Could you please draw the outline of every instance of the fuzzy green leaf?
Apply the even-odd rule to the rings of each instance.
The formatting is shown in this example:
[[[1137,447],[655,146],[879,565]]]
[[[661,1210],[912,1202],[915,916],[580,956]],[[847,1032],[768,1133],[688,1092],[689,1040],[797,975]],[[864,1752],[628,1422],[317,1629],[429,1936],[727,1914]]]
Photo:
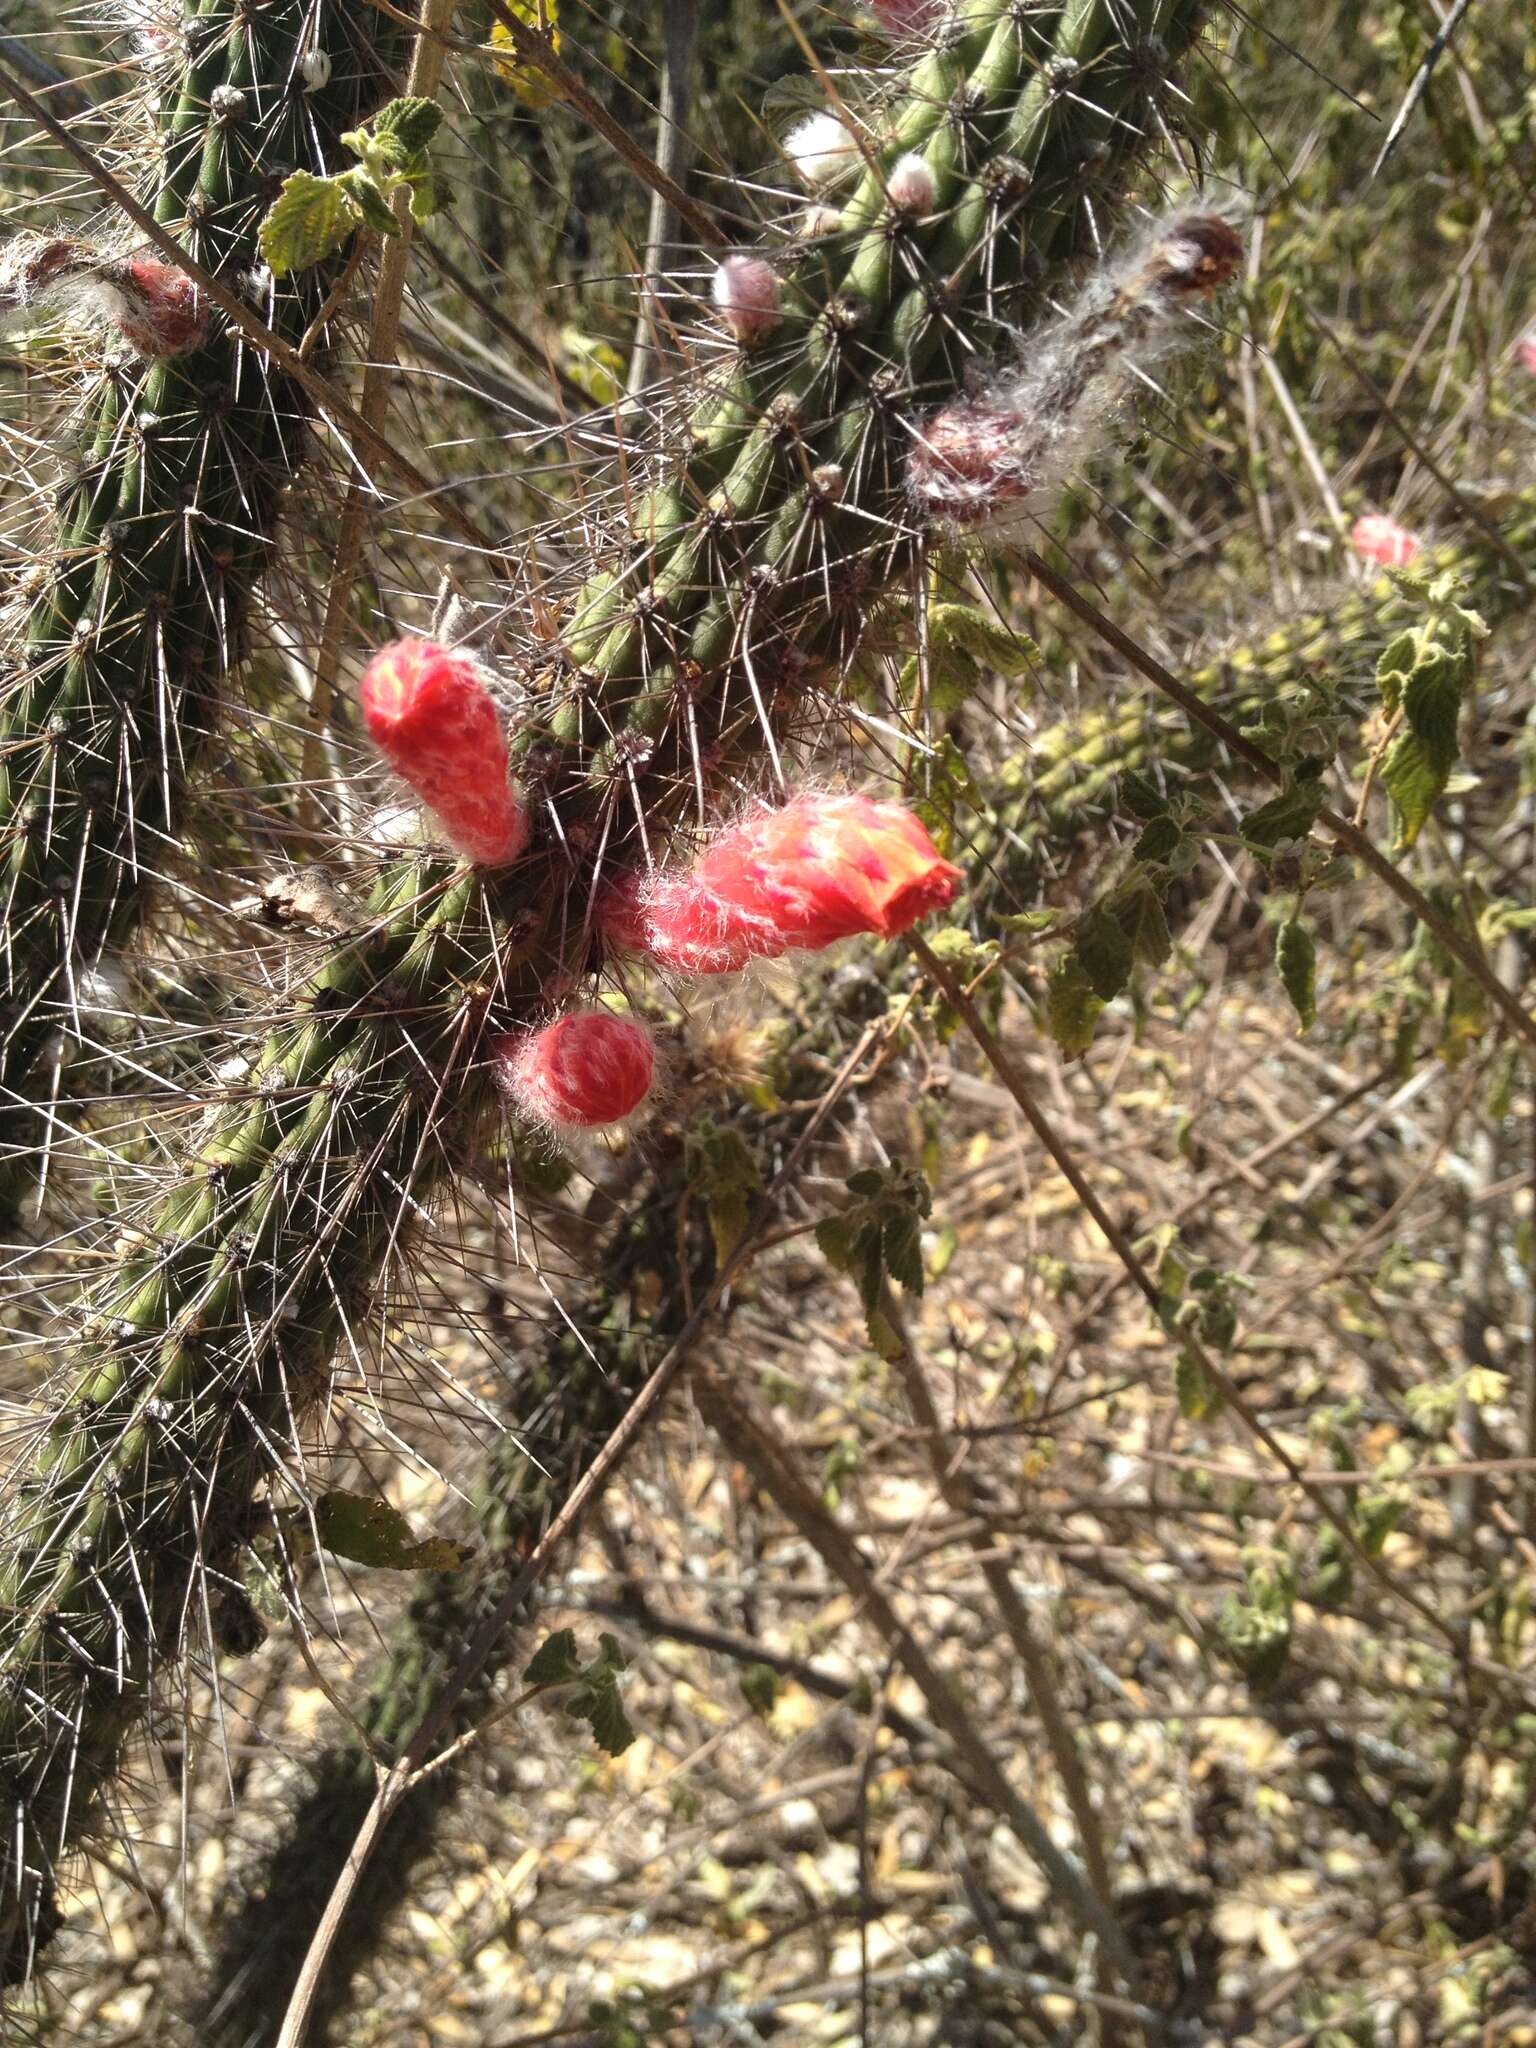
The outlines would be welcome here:
[[[575,1631],[569,1627],[551,1633],[540,1646],[524,1669],[523,1678],[530,1686],[548,1686],[574,1682],[581,1674]]]
[[[1280,978],[1297,1014],[1301,1029],[1306,1031],[1316,1020],[1316,946],[1310,928],[1294,917],[1280,927],[1277,938],[1276,957]]]
[[[1240,828],[1243,839],[1251,848],[1262,855],[1289,840],[1307,838],[1322,806],[1324,793],[1320,776],[1313,774],[1298,774],[1294,781],[1244,819]]]
[[[1110,900],[1103,899],[1090,906],[1079,920],[1074,936],[1074,955],[1088,984],[1101,1002],[1112,1001],[1127,986],[1135,961],[1135,947],[1132,934]]]
[[[1019,634],[976,606],[956,601],[934,601],[927,608],[927,625],[932,648],[959,648],[981,666],[1011,680],[1023,677],[1038,658],[1039,650],[1028,636]]]
[[[1133,852],[1138,861],[1155,864],[1167,861],[1178,851],[1184,836],[1181,826],[1171,815],[1163,814],[1150,820],[1136,842]]]
[[[360,224],[362,215],[340,178],[319,177],[300,170],[289,175],[259,228],[258,240],[262,255],[275,278],[312,266],[340,248]]]
[[[362,224],[385,237],[397,237],[401,231],[388,195],[366,168],[357,167],[340,175],[336,182],[344,189]]]
[[[372,122],[372,132],[376,140],[389,142],[399,149],[402,165],[427,151],[437,134],[443,119],[442,108],[431,99],[403,96],[391,101],[381,109]]]
[[[321,1495],[314,1506],[314,1530],[319,1547],[360,1564],[382,1569],[459,1571],[472,1553],[468,1547],[442,1538],[416,1539],[405,1516],[384,1500],[342,1490],[331,1490]]]
[[[1046,1025],[1053,1039],[1068,1057],[1075,1057],[1086,1051],[1092,1042],[1097,1019],[1104,1006],[1103,999],[1097,995],[1074,951],[1058,958],[1051,971],[1046,1006]]]
[[[1220,1388],[1207,1372],[1196,1355],[1187,1349],[1180,1352],[1175,1365],[1175,1390],[1181,1415],[1187,1420],[1202,1421],[1220,1412],[1225,1401]]]
[[[1168,801],[1149,778],[1138,770],[1129,770],[1121,777],[1119,785],[1119,800],[1125,809],[1138,819],[1149,821],[1166,816],[1170,807]]]
[[[1172,953],[1172,942],[1161,900],[1156,889],[1148,878],[1140,878],[1118,893],[1114,906],[1115,912],[1129,939],[1134,963],[1154,969],[1163,965]]]

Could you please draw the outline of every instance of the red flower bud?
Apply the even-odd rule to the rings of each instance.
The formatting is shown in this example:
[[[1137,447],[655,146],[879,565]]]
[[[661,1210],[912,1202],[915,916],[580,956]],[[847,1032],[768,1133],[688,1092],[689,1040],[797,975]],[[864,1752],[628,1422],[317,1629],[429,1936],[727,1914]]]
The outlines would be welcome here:
[[[508,1037],[495,1049],[502,1080],[518,1109],[529,1119],[559,1128],[588,1129],[615,1123],[632,1113],[650,1092],[655,1076],[655,1050],[649,1033],[636,1021],[598,1008],[570,1012],[537,1032]]]
[[[913,33],[935,24],[945,10],[948,0],[869,0],[869,9],[879,27],[892,37]]]
[[[615,890],[602,920],[608,936],[681,973],[706,974],[735,971],[753,958],[773,958],[791,950],[817,950],[858,933],[890,938],[952,901],[961,872],[939,856],[921,822],[899,804],[852,796],[800,796],[781,808],[760,810],[719,834],[689,871],[656,874]]]
[[[1386,566],[1404,567],[1419,553],[1422,544],[1419,538],[1389,517],[1382,515],[1365,515],[1356,520],[1351,535],[1352,546],[1362,558]]]
[[[1536,331],[1524,336],[1517,345],[1517,351],[1524,368],[1532,374],[1536,374]]]
[[[469,861],[487,865],[506,865],[521,855],[529,840],[528,816],[508,785],[508,751],[497,710],[474,662],[467,656],[429,640],[410,638],[389,645],[376,654],[362,677],[361,698],[369,733],[390,764],[435,817],[449,843]]]

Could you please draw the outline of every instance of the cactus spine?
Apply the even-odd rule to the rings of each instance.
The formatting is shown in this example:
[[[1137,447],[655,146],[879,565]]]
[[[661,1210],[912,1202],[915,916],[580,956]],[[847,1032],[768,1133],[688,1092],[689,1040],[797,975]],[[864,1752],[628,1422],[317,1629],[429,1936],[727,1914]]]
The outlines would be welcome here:
[[[903,460],[916,410],[956,388],[965,348],[1029,309],[1029,289],[1078,250],[1090,191],[1095,222],[1138,140],[1167,70],[1194,35],[1197,9],[1185,0],[1075,0],[1059,10],[1013,0],[964,0],[940,49],[919,63],[833,236],[807,245],[786,279],[784,324],[771,352],[746,352],[700,407],[681,466],[640,508],[616,566],[581,594],[555,664],[542,657],[550,707],[523,734],[522,761],[542,836],[522,862],[499,874],[412,856],[383,873],[350,938],[322,966],[240,1083],[224,1091],[177,1184],[125,1250],[70,1358],[70,1387],[15,1490],[0,1565],[0,1760],[14,1810],[0,1853],[13,1977],[41,1938],[52,1869],[82,1833],[153,1682],[218,1587],[252,1521],[254,1496],[326,1388],[330,1355],[370,1299],[414,1209],[431,1199],[491,1106],[488,1035],[529,1018],[589,962],[588,908],[596,872],[664,842],[695,786],[688,733],[712,734],[712,773],[772,746],[816,675],[834,676],[880,592],[920,562],[921,543],[903,514]],[[941,211],[928,223],[892,214],[879,172],[914,150],[933,166]]]
[[[0,967],[0,1208],[15,1211],[47,1151],[40,1057],[56,1033],[79,1035],[78,984],[104,953],[125,939],[177,825],[181,787],[214,728],[222,682],[239,657],[253,584],[269,560],[283,487],[300,453],[302,396],[237,338],[214,327],[205,343],[182,355],[109,360],[85,397],[79,462],[58,503],[44,566],[12,638],[0,723],[0,882],[6,907]],[[156,111],[160,158],[150,197],[154,216],[211,272],[236,284],[257,265],[256,227],[277,176],[312,166],[378,86],[379,62],[366,39],[372,11],[349,0],[320,14],[329,81],[311,91],[303,58],[317,47],[316,10],[293,0],[196,0],[184,21],[185,63]],[[301,287],[276,289],[263,311],[284,338],[297,342],[316,313],[328,279],[312,275]]]

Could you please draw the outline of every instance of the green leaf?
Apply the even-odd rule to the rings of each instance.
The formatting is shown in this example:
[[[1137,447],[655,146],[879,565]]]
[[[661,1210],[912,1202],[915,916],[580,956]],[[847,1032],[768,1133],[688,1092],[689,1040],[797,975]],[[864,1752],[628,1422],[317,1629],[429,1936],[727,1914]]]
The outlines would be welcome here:
[[[850,1176],[846,1184],[855,1201],[837,1215],[822,1219],[816,1227],[817,1244],[830,1264],[853,1279],[859,1290],[871,1344],[883,1358],[899,1355],[899,1340],[878,1306],[883,1281],[892,1280],[913,1294],[922,1293],[926,1277],[921,1253],[921,1226],[931,1209],[931,1197],[925,1177],[909,1168],[897,1165],[890,1169],[866,1168]]]
[[[1296,1012],[1302,1030],[1309,1029],[1316,1020],[1316,947],[1310,928],[1295,917],[1280,927],[1277,938],[1276,959],[1281,980]]]
[[[1079,920],[1074,935],[1073,954],[1088,984],[1102,1003],[1112,1000],[1127,986],[1135,960],[1135,949],[1132,936],[1110,900],[1102,899],[1089,907]]]
[[[1184,836],[1182,827],[1171,815],[1163,814],[1150,820],[1139,837],[1133,850],[1135,858],[1140,862],[1155,864],[1169,860],[1179,848]]]
[[[403,162],[424,155],[437,135],[443,119],[442,108],[435,102],[425,98],[402,96],[387,103],[372,120],[372,132],[377,141],[389,140],[399,147]]]
[[[926,614],[930,648],[959,648],[981,666],[1009,679],[1019,679],[1040,659],[1037,644],[977,607],[958,601],[931,601]]]
[[[688,1192],[703,1202],[708,1216],[718,1262],[723,1264],[741,1237],[749,1219],[751,1198],[762,1186],[759,1162],[738,1130],[702,1117],[686,1139],[685,1160]]]
[[[1140,877],[1116,895],[1115,911],[1130,941],[1133,960],[1137,964],[1153,968],[1163,965],[1172,953],[1172,942],[1161,901],[1157,891],[1149,879]]]
[[[401,231],[388,195],[366,168],[359,166],[341,174],[336,182],[343,187],[362,224],[385,237],[397,237]]]
[[[1423,657],[1403,686],[1402,705],[1407,725],[1389,747],[1381,777],[1397,812],[1400,849],[1411,847],[1446,788],[1458,756],[1458,722],[1463,693],[1469,671],[1467,658],[1451,650],[1436,646]]]
[[[574,1682],[581,1674],[575,1631],[569,1627],[554,1632],[542,1643],[524,1670],[523,1677],[526,1684],[534,1686],[548,1686]]]
[[[1220,1412],[1224,1399],[1221,1389],[1206,1371],[1196,1354],[1185,1349],[1180,1351],[1175,1366],[1175,1389],[1181,1415],[1188,1420],[1200,1422]]]
[[[739,1688],[750,1710],[760,1718],[766,1720],[772,1715],[778,1700],[780,1689],[780,1675],[770,1666],[760,1663],[752,1663],[744,1666],[739,1679]]]
[[[1396,710],[1401,700],[1402,689],[1415,664],[1420,638],[1418,631],[1410,629],[1394,637],[1377,662],[1376,679],[1385,710],[1390,714]]]
[[[1253,849],[1262,854],[1289,840],[1307,838],[1322,807],[1324,794],[1321,778],[1318,774],[1299,774],[1289,785],[1243,820],[1240,828],[1243,839]]]
[[[441,1538],[415,1539],[406,1517],[384,1500],[341,1490],[331,1490],[321,1495],[314,1506],[314,1529],[318,1545],[334,1554],[371,1567],[399,1570],[459,1571],[472,1553],[470,1547]]]
[[[322,178],[301,170],[289,175],[259,228],[258,241],[263,258],[276,278],[314,265],[341,247],[361,223],[361,213],[340,178]]]
[[[1134,816],[1146,822],[1165,816],[1170,809],[1168,801],[1152,781],[1139,771],[1130,770],[1121,777],[1119,785],[1119,802]]]
[[[1086,1051],[1092,1042],[1097,1019],[1105,1004],[1095,992],[1076,954],[1072,952],[1062,956],[1052,965],[1045,1010],[1047,1030],[1067,1057],[1075,1057]]]

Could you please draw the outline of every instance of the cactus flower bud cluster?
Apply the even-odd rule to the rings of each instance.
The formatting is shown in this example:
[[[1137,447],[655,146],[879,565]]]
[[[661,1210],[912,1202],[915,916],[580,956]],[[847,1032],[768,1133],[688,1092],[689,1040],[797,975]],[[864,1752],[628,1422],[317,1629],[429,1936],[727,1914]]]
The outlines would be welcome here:
[[[634,1112],[649,1094],[655,1078],[656,1057],[651,1034],[638,1022],[600,1008],[572,1010],[539,1030],[507,1036],[492,1050],[500,1080],[517,1108],[527,1119],[558,1131],[596,1129],[619,1122]]]
[[[1361,558],[1387,567],[1404,567],[1420,552],[1421,542],[1417,536],[1386,515],[1366,514],[1357,519],[1351,531],[1351,545]]]
[[[431,813],[451,847],[472,863],[497,866],[515,861],[528,845],[530,831],[527,812],[510,787],[508,750],[498,711],[475,662],[465,654],[426,639],[404,638],[374,655],[361,681],[361,699],[368,732],[381,753]]]
[[[934,524],[993,530],[1046,512],[1070,475],[1092,454],[1137,377],[1180,344],[1189,328],[1179,318],[1192,303],[1211,295],[1235,273],[1243,257],[1243,240],[1229,222],[1215,215],[1178,214],[1088,277],[1077,303],[1026,341],[1020,361],[978,395],[953,401],[918,426],[908,463],[908,490],[922,517]]]
[[[776,809],[760,809],[717,834],[691,866],[626,879],[609,893],[601,919],[606,938],[672,972],[693,976],[735,972],[754,960],[775,958],[796,950],[815,951],[857,934],[891,938],[953,900],[961,872],[939,855],[920,820],[899,804],[861,796],[805,794]]]
[[[712,298],[727,327],[740,345],[748,349],[770,336],[778,328],[781,318],[780,285],[772,265],[761,257],[737,252],[721,260],[712,280]]]
[[[177,356],[201,345],[208,333],[208,307],[191,279],[178,268],[150,255],[107,255],[89,242],[64,237],[20,236],[0,255],[0,313],[36,310],[72,314],[112,326],[136,353],[149,359]]]

